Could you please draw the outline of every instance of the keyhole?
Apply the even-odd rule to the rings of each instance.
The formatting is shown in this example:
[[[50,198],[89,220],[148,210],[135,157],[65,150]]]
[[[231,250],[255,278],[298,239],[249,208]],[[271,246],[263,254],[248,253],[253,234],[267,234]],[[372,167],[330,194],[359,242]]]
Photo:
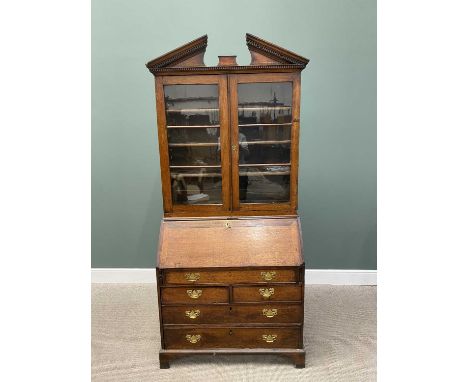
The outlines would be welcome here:
[[[229,335],[232,335],[233,334],[232,330],[229,330]]]

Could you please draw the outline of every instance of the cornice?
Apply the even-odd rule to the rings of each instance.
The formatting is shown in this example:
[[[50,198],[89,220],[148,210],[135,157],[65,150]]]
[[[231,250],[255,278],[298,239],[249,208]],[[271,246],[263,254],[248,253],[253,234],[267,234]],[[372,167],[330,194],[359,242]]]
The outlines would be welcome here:
[[[176,64],[198,54],[203,54],[205,51],[207,46],[208,36],[204,35],[165,54],[157,58],[150,61],[145,66],[151,71],[155,69],[167,67],[173,64]]]
[[[153,60],[149,61],[146,66],[153,75],[171,73],[178,74],[199,73],[201,74],[227,72],[234,73],[256,72],[264,70],[281,71],[298,71],[305,68],[309,60],[295,53],[248,33],[246,35],[246,44],[252,56],[252,64],[243,66],[233,65],[205,66],[203,59],[207,46],[208,39],[207,35],[202,36]]]

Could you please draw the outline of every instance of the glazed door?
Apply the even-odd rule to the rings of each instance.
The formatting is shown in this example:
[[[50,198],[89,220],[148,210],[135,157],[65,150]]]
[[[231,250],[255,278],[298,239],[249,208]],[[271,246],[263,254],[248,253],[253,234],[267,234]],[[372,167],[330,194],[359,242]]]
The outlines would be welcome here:
[[[158,125],[164,204],[165,213],[192,213],[229,211],[231,207],[230,182],[229,131],[226,76],[200,75],[202,76],[170,76],[156,78]]]
[[[232,175],[232,207],[234,211],[274,211],[278,213],[293,213],[297,207],[297,180],[300,89],[299,76],[295,74],[247,74],[245,75],[231,75],[229,80],[231,133]]]

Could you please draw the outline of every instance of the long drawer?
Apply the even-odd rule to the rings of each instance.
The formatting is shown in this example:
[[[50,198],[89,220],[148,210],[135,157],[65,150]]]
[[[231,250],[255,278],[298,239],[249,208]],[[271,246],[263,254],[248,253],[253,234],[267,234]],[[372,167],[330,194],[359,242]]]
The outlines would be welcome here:
[[[229,289],[226,287],[210,287],[195,285],[192,287],[161,287],[161,300],[163,304],[188,304],[219,303],[229,303]]]
[[[208,324],[231,323],[270,323],[275,324],[280,323],[301,323],[302,319],[302,304],[267,304],[246,305],[220,305],[216,306],[212,305],[176,306],[166,306],[162,307],[162,316],[164,324]]]
[[[217,283],[234,284],[238,283],[277,282],[297,282],[299,277],[297,269],[282,269],[234,270],[194,270],[187,271],[167,270],[164,273],[164,284],[188,284],[193,283],[202,284]]]
[[[264,286],[233,286],[233,302],[250,302],[273,301],[302,301],[302,285],[273,285],[269,284]]]
[[[227,348],[300,348],[301,344],[300,338],[301,332],[300,327],[277,327],[233,328],[164,328],[164,340],[166,349],[194,349]]]

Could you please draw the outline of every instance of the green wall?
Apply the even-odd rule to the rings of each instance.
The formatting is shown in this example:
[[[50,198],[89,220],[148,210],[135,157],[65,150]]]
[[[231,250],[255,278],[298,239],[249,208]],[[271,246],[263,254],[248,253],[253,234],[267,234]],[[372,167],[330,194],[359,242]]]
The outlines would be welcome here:
[[[217,65],[217,55],[237,54],[239,64],[249,64],[250,58],[245,42],[245,33],[249,32],[305,56],[311,60],[302,77],[301,131],[299,193],[299,212],[302,219],[306,268],[376,269],[376,0],[248,0],[229,1],[213,0],[183,1],[129,0],[92,0],[92,267],[153,267],[162,208],[153,78],[144,65],[148,61],[203,34],[209,34],[206,65]]]

